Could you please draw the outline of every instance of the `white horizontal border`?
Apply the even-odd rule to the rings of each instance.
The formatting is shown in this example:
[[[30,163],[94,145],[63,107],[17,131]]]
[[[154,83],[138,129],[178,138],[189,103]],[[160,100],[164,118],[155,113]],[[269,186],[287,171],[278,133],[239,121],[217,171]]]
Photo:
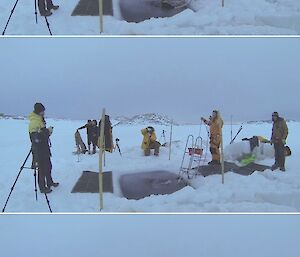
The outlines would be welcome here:
[[[97,39],[106,38],[159,38],[211,38],[300,38],[300,35],[52,35],[54,36],[46,35],[3,35],[5,36],[0,36],[0,40],[3,38],[99,38]]]
[[[203,213],[199,213],[195,212],[195,213],[172,212],[144,212],[146,213],[140,212],[133,213],[129,212],[119,212],[121,213],[115,212],[77,212],[79,213],[73,212],[70,213],[68,212],[47,213],[43,212],[39,213],[35,212],[29,213],[31,212],[8,212],[6,213],[1,213],[0,215],[87,215],[85,216],[92,215],[99,215],[99,216],[103,215],[107,216],[108,215],[118,216],[119,215],[129,215],[127,216],[136,215],[153,215],[157,216],[161,215],[168,216],[188,216],[196,215],[199,216],[222,216],[220,215],[233,216],[239,215],[246,216],[260,216],[264,215],[275,216],[283,215],[288,216],[300,216],[300,212],[245,212],[229,212],[211,213],[207,212]]]

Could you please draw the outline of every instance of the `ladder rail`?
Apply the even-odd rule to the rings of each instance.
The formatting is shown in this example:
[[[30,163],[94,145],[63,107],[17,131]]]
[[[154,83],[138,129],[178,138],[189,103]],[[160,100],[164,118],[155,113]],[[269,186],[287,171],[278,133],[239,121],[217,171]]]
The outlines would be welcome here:
[[[188,168],[184,168],[185,158],[186,160],[186,155],[188,152],[187,153],[189,143],[191,140],[193,146],[194,144],[194,136],[192,135],[188,135],[186,142],[185,148],[181,164],[180,171],[180,175],[181,175],[186,172],[183,171]]]
[[[195,149],[198,148],[198,149],[202,149],[202,153],[199,157],[197,163],[197,171],[198,169],[199,168],[201,164],[201,160],[203,153],[203,138],[200,136],[199,135],[196,139],[195,144]],[[200,145],[199,143],[200,141]]]
[[[179,175],[181,178],[185,173],[189,179],[194,177],[197,173],[195,171],[194,174],[190,174],[193,169],[193,165],[195,161],[197,162],[197,168],[200,166],[203,153],[199,154],[196,154],[196,148],[197,149],[202,149],[203,152],[203,149],[203,140],[201,136],[199,136],[195,139],[193,135],[189,135],[187,139],[183,156]],[[185,167],[186,154],[187,155],[189,155],[189,161],[187,167]],[[197,161],[196,159],[196,155],[197,155]]]

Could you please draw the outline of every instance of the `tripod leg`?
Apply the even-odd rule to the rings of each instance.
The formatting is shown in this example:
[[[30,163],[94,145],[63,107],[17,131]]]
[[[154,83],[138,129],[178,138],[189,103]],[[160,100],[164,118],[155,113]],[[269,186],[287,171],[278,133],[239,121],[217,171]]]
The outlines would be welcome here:
[[[117,147],[120,154],[121,157],[122,155],[119,145],[117,143]]]
[[[46,193],[45,194],[45,198],[49,209],[50,213],[52,213],[52,211],[48,197]]]
[[[36,25],[38,23],[37,18],[37,0],[33,0],[35,1],[35,17]]]
[[[15,3],[15,4],[12,10],[11,9],[11,13],[9,17],[5,27],[2,33],[2,35],[5,35],[6,30],[11,18],[16,7],[19,0],[17,0]]]
[[[46,16],[43,18],[45,18],[46,24],[48,28],[49,33],[52,37],[52,32],[50,28],[50,25]]]
[[[21,167],[19,172],[14,182],[9,194],[4,206],[2,210],[2,213],[4,213],[9,200],[14,189],[20,175],[22,171],[23,170],[26,163],[28,159],[31,154],[32,150],[31,149],[27,156]]]
[[[37,189],[37,170],[35,167],[34,172],[35,186],[35,190],[36,202],[38,200]]]

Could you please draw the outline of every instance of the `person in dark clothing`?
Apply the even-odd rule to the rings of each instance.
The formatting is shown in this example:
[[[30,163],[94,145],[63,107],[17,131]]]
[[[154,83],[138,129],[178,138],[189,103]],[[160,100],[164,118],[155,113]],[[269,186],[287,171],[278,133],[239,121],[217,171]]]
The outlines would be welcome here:
[[[52,10],[56,10],[60,7],[58,5],[54,5],[52,1],[53,0],[38,0],[38,5],[39,11],[41,16],[46,16],[44,17],[51,16],[52,14],[51,10],[54,9]]]
[[[86,124],[77,130],[86,129],[87,134],[87,138],[88,150],[89,154],[91,154],[91,143],[93,146],[93,153],[96,153],[96,149],[98,136],[98,132],[97,121],[88,120]]]
[[[34,158],[35,165],[38,169],[38,182],[39,188],[41,193],[48,193],[52,192],[51,186],[56,187],[60,184],[54,182],[51,175],[52,167],[51,158],[51,154],[49,142],[49,138],[53,132],[53,127],[46,128],[46,123],[44,118],[45,108],[41,103],[36,103],[34,107],[34,111],[29,115],[29,132],[30,138],[32,145],[32,150]]]
[[[92,125],[90,131],[90,135],[91,139],[90,137],[93,147],[93,152],[91,153],[96,154],[97,142],[98,144],[99,130],[97,124],[97,120],[93,120],[92,123]]]
[[[105,115],[104,126],[104,137],[105,147],[105,151],[112,153],[114,148],[113,139],[112,129],[113,127],[110,120],[110,116],[109,115]],[[101,131],[101,126],[102,120],[99,121],[98,130],[98,138],[100,137]]]
[[[276,170],[276,169],[280,168],[281,171],[285,171],[285,146],[288,135],[288,128],[285,120],[279,116],[278,112],[274,112],[272,115],[273,126],[272,131],[272,136],[270,141],[273,145],[274,143],[275,157],[275,163],[272,167],[272,170]]]

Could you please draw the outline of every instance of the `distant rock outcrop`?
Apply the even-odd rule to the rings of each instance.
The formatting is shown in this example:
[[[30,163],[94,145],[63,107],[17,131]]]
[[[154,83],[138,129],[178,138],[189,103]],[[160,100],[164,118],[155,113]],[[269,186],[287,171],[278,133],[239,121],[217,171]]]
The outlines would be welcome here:
[[[172,123],[172,119],[165,115],[154,113],[149,113],[145,114],[142,114],[133,116],[132,118],[128,118],[123,116],[120,116],[113,119],[116,120],[118,122],[117,125],[165,125],[167,126],[171,124]],[[178,125],[177,123],[173,122],[174,125]]]

